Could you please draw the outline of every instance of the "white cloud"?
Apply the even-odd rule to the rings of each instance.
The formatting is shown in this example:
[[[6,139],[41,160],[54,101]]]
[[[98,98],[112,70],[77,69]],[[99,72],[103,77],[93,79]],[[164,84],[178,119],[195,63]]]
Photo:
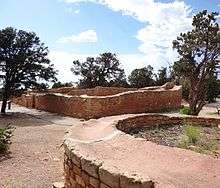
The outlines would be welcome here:
[[[75,15],[76,14],[79,14],[80,12],[80,10],[78,9],[76,10],[74,10]]]
[[[97,54],[79,54],[62,51],[51,51],[49,54],[49,58],[54,65],[55,65],[55,69],[59,71],[58,74],[58,80],[62,82],[70,82],[68,81],[76,82],[78,81],[78,77],[74,76],[72,72],[70,70],[72,66],[73,61],[76,60],[84,61],[88,57],[95,57],[99,55]],[[117,56],[120,61],[122,66],[125,70],[126,75],[128,76],[134,68],[141,68],[147,65],[146,64],[147,57],[143,55],[139,54],[121,54]]]
[[[129,15],[140,22],[146,23],[146,26],[137,32],[136,38],[142,42],[138,49],[142,54],[143,52],[146,57],[150,57],[147,59],[147,63],[161,65],[165,62],[169,61],[173,62],[176,57],[176,53],[172,50],[172,42],[180,33],[191,29],[191,20],[192,22],[191,13],[191,8],[183,1],[174,1],[169,3],[165,3],[157,2],[154,0],[63,0],[64,2],[69,3],[73,3],[88,2],[97,3],[105,6],[109,8],[114,11],[120,12],[124,15]]]
[[[71,7],[67,7],[66,9],[65,7],[65,11],[68,13],[75,14],[79,14],[80,13],[80,9],[75,9]]]
[[[82,32],[78,34],[73,35],[64,37],[62,37],[59,39],[58,40],[59,43],[96,43],[98,40],[98,38],[95,30],[88,30],[83,32]]]

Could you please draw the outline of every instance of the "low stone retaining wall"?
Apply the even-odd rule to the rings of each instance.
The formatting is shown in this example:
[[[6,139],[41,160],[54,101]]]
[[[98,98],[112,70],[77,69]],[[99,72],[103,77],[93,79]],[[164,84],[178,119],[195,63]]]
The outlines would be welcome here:
[[[169,125],[169,124],[173,125],[187,123],[195,125],[204,126],[215,126],[220,125],[220,117],[219,119],[215,118],[202,117],[192,116],[168,116],[156,114],[152,114],[147,115],[141,115],[125,119],[121,120],[119,120],[117,125],[116,127],[120,130],[127,133],[131,130],[135,128],[139,128],[143,126],[147,126],[164,125]]]
[[[74,96],[68,95],[48,93],[49,94],[37,94],[35,93],[27,95],[22,95],[22,97],[14,100],[15,103],[28,107],[71,116],[74,117],[87,119],[94,118],[98,118],[108,116],[116,115],[133,113],[156,112],[173,110],[179,108],[181,104],[182,95],[181,91],[181,87],[177,86],[172,89],[168,90],[160,88],[141,89],[139,90],[122,92],[114,95],[101,96],[75,95]],[[106,91],[110,91],[109,87]],[[102,88],[102,93],[104,91]]]
[[[134,138],[130,135],[124,133],[135,127],[146,126],[146,125],[153,126],[157,124],[177,124],[185,121],[195,123],[201,125],[212,126],[220,124],[220,119],[195,117],[188,116],[184,117],[169,116],[154,114],[142,114],[140,115],[131,115],[107,117],[96,120],[91,120],[84,123],[80,126],[72,127],[64,142],[65,154],[64,158],[65,186],[67,188],[151,188],[158,187],[156,188],[173,187],[177,188],[186,187],[219,187],[220,176],[220,170],[217,165],[220,164],[220,160],[186,150],[170,147],[158,145],[154,143],[147,142],[143,139]],[[209,164],[205,174],[204,170],[201,166],[205,164]],[[102,138],[97,138],[98,135],[106,135]],[[95,131],[96,135],[90,133]],[[117,128],[122,131],[117,132]],[[198,173],[200,176],[198,180]]]
[[[126,177],[126,175],[123,175],[119,173],[109,171],[106,169],[102,167],[102,163],[100,163],[94,160],[90,160],[75,151],[71,150],[71,152],[66,144],[65,147],[64,163],[65,183],[65,188],[121,188],[153,188],[155,184],[151,181],[144,182],[138,181],[133,178]]]

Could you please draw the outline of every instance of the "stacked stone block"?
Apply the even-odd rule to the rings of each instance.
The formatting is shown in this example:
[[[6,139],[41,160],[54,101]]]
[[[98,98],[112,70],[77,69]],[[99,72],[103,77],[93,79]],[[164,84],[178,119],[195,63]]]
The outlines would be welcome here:
[[[111,171],[109,171],[102,166],[102,163],[98,163],[87,159],[82,156],[78,157],[76,153],[74,153],[74,150],[70,150],[65,144],[64,166],[65,178],[65,188],[154,188],[154,184],[151,180],[147,181],[138,181],[121,174],[117,172]]]

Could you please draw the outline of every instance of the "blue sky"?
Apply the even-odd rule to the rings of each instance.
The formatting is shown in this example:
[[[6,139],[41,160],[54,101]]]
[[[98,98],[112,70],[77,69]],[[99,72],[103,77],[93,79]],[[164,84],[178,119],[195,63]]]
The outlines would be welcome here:
[[[122,65],[128,74],[135,68],[139,68],[150,64],[157,69],[161,66],[166,66],[174,61],[176,56],[172,49],[172,40],[181,32],[187,31],[191,28],[190,23],[193,14],[201,10],[206,9],[210,11],[220,11],[220,0],[187,0],[183,1],[163,0],[82,0],[0,0],[1,4],[0,9],[0,29],[10,26],[20,29],[32,31],[36,32],[44,43],[49,46],[50,52],[50,58],[60,72],[59,77],[62,81],[71,81],[75,79],[69,70],[74,59],[78,59],[82,60],[89,56],[95,56],[100,53],[108,51],[116,53],[121,61]]]

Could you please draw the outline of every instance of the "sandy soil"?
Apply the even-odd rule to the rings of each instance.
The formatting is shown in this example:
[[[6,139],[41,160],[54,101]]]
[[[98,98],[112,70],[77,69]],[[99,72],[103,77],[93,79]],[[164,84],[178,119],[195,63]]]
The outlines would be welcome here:
[[[0,188],[43,188],[52,187],[52,183],[56,181],[63,181],[63,148],[61,147],[65,133],[71,126],[80,122],[80,120],[72,118],[59,116],[45,112],[40,112],[36,110],[29,110],[23,107],[13,106],[13,111],[6,117],[0,117],[0,127],[7,125],[9,123],[15,128],[14,135],[12,138],[12,144],[10,147],[10,154],[0,158]]]

